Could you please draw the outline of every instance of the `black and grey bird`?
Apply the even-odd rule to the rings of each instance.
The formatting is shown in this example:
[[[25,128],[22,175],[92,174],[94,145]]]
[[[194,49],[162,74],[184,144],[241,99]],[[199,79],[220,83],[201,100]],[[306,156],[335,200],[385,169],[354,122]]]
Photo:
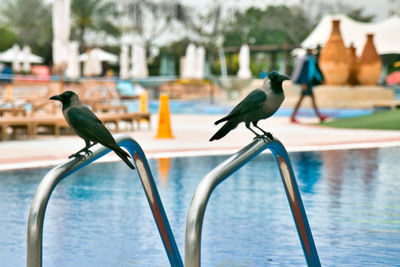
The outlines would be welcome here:
[[[63,115],[68,124],[77,135],[84,139],[86,145],[84,148],[73,154],[69,157],[79,157],[81,152],[85,152],[86,154],[90,154],[89,148],[95,144],[99,143],[112,150],[132,169],[136,169],[135,168],[129,159],[130,155],[125,151],[119,147],[112,135],[98,118],[87,106],[83,105],[79,99],[78,95],[71,91],[65,91],[64,93],[50,97],[51,100],[56,100],[61,101]]]
[[[259,120],[265,119],[273,115],[277,111],[284,99],[284,94],[282,86],[282,81],[291,79],[288,76],[280,74],[276,72],[270,72],[265,79],[261,88],[254,90],[250,93],[236,106],[233,109],[228,115],[215,122],[215,125],[227,121],[217,132],[217,133],[210,138],[210,141],[221,139],[237,126],[239,123],[244,122],[247,128],[253,132],[258,137],[262,137],[250,127],[250,124],[262,131],[268,138],[272,139],[272,135],[260,128],[257,124]]]

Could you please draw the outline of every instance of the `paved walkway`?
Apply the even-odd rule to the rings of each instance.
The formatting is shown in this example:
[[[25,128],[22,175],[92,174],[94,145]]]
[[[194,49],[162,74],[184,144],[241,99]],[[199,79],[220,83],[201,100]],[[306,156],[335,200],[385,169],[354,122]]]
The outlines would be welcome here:
[[[144,122],[142,126],[143,130],[131,132],[125,132],[137,140],[144,150],[148,158],[157,157],[167,157],[191,155],[220,154],[231,154],[251,142],[254,136],[243,124],[222,139],[217,141],[209,142],[208,139],[220,128],[212,123],[222,116],[212,115],[172,115],[171,119],[174,139],[155,139],[158,120],[157,115],[152,115],[152,127],[149,131]],[[316,121],[315,119],[299,119],[304,124],[291,124],[287,117],[275,117],[262,121],[258,124],[266,130],[270,131],[291,151],[352,148],[386,146],[400,146],[400,131],[368,130],[351,130],[330,128],[313,125]],[[50,136],[41,136],[33,140],[0,141],[0,170],[23,168],[31,168],[58,164],[66,160],[69,155],[83,147],[83,140],[75,136],[62,136],[57,138]],[[119,160],[116,156],[111,153],[104,160]]]

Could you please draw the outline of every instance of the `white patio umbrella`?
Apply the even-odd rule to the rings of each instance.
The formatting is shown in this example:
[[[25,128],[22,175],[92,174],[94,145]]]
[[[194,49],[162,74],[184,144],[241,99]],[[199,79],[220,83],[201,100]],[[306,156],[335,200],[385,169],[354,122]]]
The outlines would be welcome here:
[[[80,63],[78,59],[79,51],[79,45],[77,41],[71,41],[69,47],[69,51],[68,66],[65,73],[68,78],[72,79],[76,79],[80,77]]]
[[[95,48],[91,50],[94,56],[95,54],[96,56],[96,58],[101,62],[117,63],[118,61],[118,56],[98,48]],[[83,62],[87,60],[88,58],[88,53],[84,53],[80,55],[79,56],[79,61]]]
[[[131,68],[130,70],[132,79],[133,78],[137,78],[139,75],[139,60],[138,56],[137,45],[133,44],[131,48]]]
[[[250,51],[249,46],[245,44],[240,48],[239,57],[239,70],[237,74],[238,77],[244,79],[246,79],[251,78],[250,63]]]
[[[31,68],[31,63],[29,59],[31,52],[31,50],[29,46],[24,46],[23,49],[22,53],[23,55],[23,71],[26,72],[30,72]]]
[[[186,50],[182,73],[182,78],[195,78],[195,73],[194,75],[195,70],[196,54],[196,48],[194,44],[192,43],[190,44],[189,44]]]
[[[20,62],[22,62],[23,61],[25,56],[24,54],[16,44],[17,48],[13,48],[13,47],[7,50],[2,53],[0,53],[0,62],[10,62],[10,63],[14,61],[14,53],[15,53],[14,49],[18,49],[19,52],[17,52],[18,56],[17,60]],[[35,63],[41,63],[43,62],[43,58],[38,56],[31,53],[30,52],[29,58],[28,56],[30,64]]]
[[[71,0],[54,0],[53,3],[52,17],[53,35],[53,62],[57,65],[68,62],[69,54],[70,23],[70,5]]]
[[[132,46],[131,65],[132,63],[131,72],[133,78],[144,78],[148,76],[148,72],[146,56],[146,51],[144,47],[140,44],[135,44]]]
[[[141,63],[140,72],[142,78],[149,76],[148,75],[148,71],[146,55],[146,49],[141,45],[139,45],[139,53],[138,51],[140,58],[140,65]]]
[[[21,71],[21,64],[20,52],[21,54],[20,47],[16,44],[14,44],[12,48],[12,68],[14,72],[18,72]]]
[[[102,72],[102,68],[101,61],[99,58],[98,51],[89,49],[87,53],[86,54],[86,59],[84,62],[83,72],[84,76],[97,76],[101,74]]]
[[[129,47],[125,44],[121,46],[120,61],[120,79],[128,79],[129,77]]]
[[[197,47],[196,50],[195,62],[194,73],[194,78],[199,79],[203,79],[204,77],[205,59],[205,48],[203,47]]]

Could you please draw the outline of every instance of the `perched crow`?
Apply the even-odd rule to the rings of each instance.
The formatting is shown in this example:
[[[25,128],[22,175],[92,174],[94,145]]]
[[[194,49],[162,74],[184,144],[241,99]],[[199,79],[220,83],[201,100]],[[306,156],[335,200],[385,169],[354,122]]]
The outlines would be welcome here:
[[[225,117],[215,122],[215,125],[225,121],[227,122],[219,129],[215,135],[210,138],[210,141],[221,139],[237,126],[240,122],[245,122],[246,127],[254,133],[258,137],[262,137],[250,127],[250,122],[255,127],[262,131],[268,138],[272,139],[272,135],[257,126],[259,120],[268,118],[274,114],[280,106],[284,99],[284,95],[282,87],[282,81],[291,79],[288,76],[279,74],[276,72],[271,72],[265,80],[263,86],[259,89],[255,89],[248,95]]]
[[[79,136],[84,139],[86,145],[84,148],[73,154],[69,157],[79,157],[81,152],[84,152],[90,154],[89,148],[97,143],[99,143],[112,150],[132,169],[136,169],[135,168],[129,159],[131,157],[127,152],[120,148],[111,134],[93,112],[87,107],[81,103],[77,95],[71,91],[66,91],[64,93],[50,97],[51,100],[57,100],[62,102],[62,111],[65,119],[74,132]]]

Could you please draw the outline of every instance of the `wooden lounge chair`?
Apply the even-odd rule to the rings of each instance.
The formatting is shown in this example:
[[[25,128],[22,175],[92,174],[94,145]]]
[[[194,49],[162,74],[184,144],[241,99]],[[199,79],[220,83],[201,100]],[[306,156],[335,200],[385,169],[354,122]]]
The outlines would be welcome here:
[[[29,135],[31,134],[31,122],[26,118],[27,114],[25,109],[20,107],[12,107],[6,108],[2,107],[4,108],[0,108],[0,116],[1,140],[6,140],[8,136],[8,129],[10,128],[12,129],[12,133],[15,137],[17,130],[22,129]]]
[[[97,104],[93,106],[93,111],[96,112],[108,113],[112,111],[116,113],[127,113],[127,106],[123,105],[111,105]]]
[[[31,136],[35,138],[36,137],[37,137],[39,127],[44,127],[50,130],[55,136],[59,136],[61,132],[61,128],[69,128],[69,127],[63,116],[61,114],[57,115],[50,115],[44,116],[44,115],[32,117],[32,131]]]
[[[8,128],[12,128],[12,134],[15,135],[16,131],[19,129],[24,129],[26,132],[27,137],[30,137],[32,133],[32,122],[29,117],[16,117],[7,116],[3,117],[0,117],[1,138],[1,140],[7,140],[8,138]]]
[[[17,116],[19,115],[26,116],[27,114],[26,110],[24,108],[18,107],[12,107],[10,108],[0,108],[0,117],[7,115]]]
[[[151,117],[150,113],[145,113],[140,112],[136,113],[128,113],[120,114],[120,121],[122,121],[130,123],[131,126],[132,124],[132,128],[135,129],[134,127],[134,123],[136,124],[138,129],[140,129],[141,122],[144,120],[146,120],[148,124],[148,129],[151,129]]]

